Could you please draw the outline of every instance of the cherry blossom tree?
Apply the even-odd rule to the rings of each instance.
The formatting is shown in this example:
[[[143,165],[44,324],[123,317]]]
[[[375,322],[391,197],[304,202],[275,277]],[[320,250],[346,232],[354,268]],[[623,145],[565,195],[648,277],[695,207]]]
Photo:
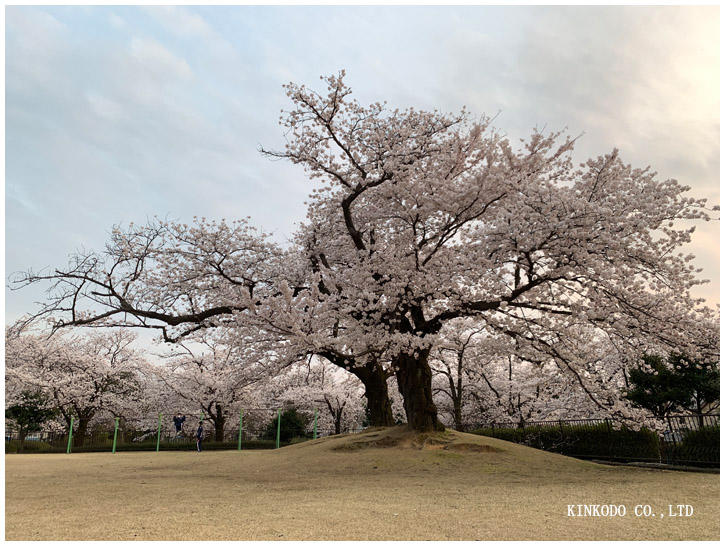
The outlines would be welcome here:
[[[305,410],[319,409],[319,430],[331,430],[338,435],[344,430],[355,429],[361,426],[365,414],[364,393],[364,386],[354,375],[345,371],[323,359],[317,358],[309,358],[306,363],[295,365],[282,374],[271,379],[269,387],[270,399],[282,406],[288,405]]]
[[[571,390],[573,386],[571,381],[566,381],[566,375],[544,355],[544,360],[536,361],[525,360],[516,356],[517,348],[503,340],[493,339],[483,332],[483,326],[469,318],[449,324],[442,333],[442,338],[431,354],[431,368],[434,372],[433,383],[434,398],[443,415],[448,414],[454,427],[458,430],[492,422],[521,422],[532,419],[544,419],[559,411],[559,415],[567,402],[575,398],[581,404],[581,397]],[[585,411],[585,407],[579,406],[579,411]]]
[[[6,334],[6,383],[43,393],[69,426],[73,416],[76,420],[77,426],[74,436],[74,442],[77,447],[83,446],[91,421],[99,415],[119,416],[124,414],[134,398],[141,397],[143,386],[142,372],[146,365],[132,345],[135,337],[129,332],[112,331],[88,335],[73,333],[49,338],[45,335],[15,332]],[[18,390],[10,387],[8,393]]]
[[[564,336],[573,323],[588,323],[609,335],[627,339],[635,332],[646,333],[665,342],[700,350],[681,326],[703,302],[690,298],[689,289],[699,283],[689,257],[675,251],[690,240],[692,228],[678,228],[674,222],[709,218],[704,201],[683,196],[688,189],[673,180],[660,181],[649,168],[636,169],[622,162],[616,150],[575,167],[571,158],[575,139],[536,132],[516,151],[506,138],[491,129],[489,119],[474,121],[465,112],[455,115],[411,110],[388,110],[379,102],[366,107],[353,100],[341,74],[327,78],[327,94],[291,83],[286,88],[294,107],[281,118],[288,135],[287,149],[269,154],[302,165],[311,177],[322,181],[312,194],[309,212],[310,252],[318,257],[319,279],[326,288],[317,295],[347,324],[344,339],[335,342],[361,351],[374,346],[390,355],[410,426],[421,431],[439,427],[432,395],[429,355],[437,336],[449,320],[476,315],[490,332],[501,333],[532,343],[531,330],[542,329]],[[558,350],[547,341],[549,351]]]
[[[153,220],[142,226],[131,224],[124,230],[114,226],[110,240],[103,252],[79,252],[71,256],[68,266],[50,271],[19,273],[12,279],[18,285],[49,280],[48,299],[39,310],[28,317],[29,322],[44,315],[50,319],[54,330],[67,326],[141,327],[159,329],[165,341],[176,341],[204,328],[216,326],[243,311],[260,295],[272,286],[284,260],[284,253],[275,245],[269,242],[267,234],[259,233],[244,220],[218,223],[196,218],[192,225],[158,220]]]
[[[704,343],[701,324],[714,316],[689,291],[701,282],[693,265],[678,249],[690,241],[693,221],[710,219],[704,201],[685,196],[687,188],[670,179],[660,180],[650,168],[634,168],[623,161],[616,150],[575,166],[572,158],[575,139],[536,131],[517,148],[492,128],[490,118],[473,119],[465,110],[457,114],[388,108],[379,102],[365,107],[352,98],[342,74],[326,78],[327,91],[322,93],[291,83],[285,87],[293,108],[281,116],[288,140],[285,150],[262,152],[300,164],[317,184],[310,196],[307,219],[290,249],[282,251],[245,223],[212,225],[204,220],[193,226],[163,223],[144,229],[115,232],[105,253],[77,255],[66,270],[20,276],[19,285],[50,280],[49,302],[39,313],[56,317],[56,325],[105,324],[159,328],[166,340],[174,340],[206,328],[245,323],[286,339],[297,355],[316,354],[355,374],[365,385],[369,404],[375,399],[382,421],[388,420],[386,378],[394,373],[410,427],[421,432],[441,427],[433,397],[430,356],[448,322],[467,317],[477,319],[491,339],[510,338],[523,358],[545,354],[559,367],[577,375],[580,362],[563,353],[571,331],[590,328],[622,345],[633,346],[645,337],[698,359],[700,352],[718,350]]]
[[[257,403],[252,390],[260,387],[260,383],[279,373],[289,362],[276,360],[271,354],[270,346],[265,344],[261,348],[259,341],[243,334],[238,328],[221,335],[217,332],[207,332],[193,336],[178,344],[178,349],[170,355],[164,365],[154,369],[154,376],[187,407],[209,419],[214,427],[214,440],[224,441],[225,427],[230,416],[237,415],[241,408]]]
[[[269,241],[268,235],[255,230],[244,220],[231,223],[209,221],[197,218],[192,225],[156,220],[142,226],[131,225],[126,229],[114,228],[111,239],[103,252],[82,252],[72,255],[67,267],[51,271],[19,273],[13,280],[20,286],[34,282],[50,281],[48,301],[27,320],[45,316],[52,318],[54,331],[69,326],[141,327],[160,330],[163,341],[178,342],[205,330],[254,325],[262,336],[283,337],[290,342],[287,351],[301,358],[309,354],[317,354],[342,367],[347,367],[365,384],[372,421],[377,425],[389,425],[393,423],[386,383],[392,372],[377,362],[373,350],[357,356],[326,343],[311,344],[308,339],[313,332],[330,332],[337,319],[326,320],[300,295],[309,285],[310,260],[303,260],[299,252],[284,251]]]
[[[487,381],[488,366],[492,358],[485,359],[479,351],[474,351],[478,338],[483,330],[483,325],[472,325],[470,319],[464,323],[448,329],[435,349],[431,354],[431,368],[434,374],[433,383],[433,395],[439,394],[444,395],[443,407],[449,406],[454,428],[459,431],[463,429],[463,407],[471,387],[479,378]]]
[[[431,354],[431,366],[435,374],[433,384],[437,404],[443,413],[449,415],[456,428],[487,425],[493,422],[507,424],[544,420],[595,418],[615,418],[621,422],[640,425],[649,424],[646,413],[632,406],[625,395],[630,365],[641,360],[642,352],[628,352],[629,346],[618,347],[592,329],[570,331],[566,337],[556,342],[556,355],[530,347],[523,347],[520,340],[492,337],[484,332],[472,318],[452,322],[444,329],[442,338]],[[644,341],[639,349],[665,350]]]

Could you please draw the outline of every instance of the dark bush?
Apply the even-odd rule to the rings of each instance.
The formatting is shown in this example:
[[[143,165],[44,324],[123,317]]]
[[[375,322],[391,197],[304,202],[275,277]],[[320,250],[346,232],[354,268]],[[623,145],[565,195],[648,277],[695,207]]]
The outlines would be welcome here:
[[[694,465],[699,465],[706,464],[709,466],[719,466],[719,455],[720,437],[719,426],[708,426],[698,429],[685,432],[680,442],[676,443],[663,443],[663,454],[666,462],[675,464]]]
[[[33,441],[25,440],[23,451],[27,453],[50,452],[53,448],[51,445],[43,441]],[[5,441],[5,448],[6,454],[11,453],[18,453],[19,441],[17,440]]]
[[[280,432],[280,443],[288,443],[294,438],[306,436],[306,428],[310,417],[299,413],[293,408],[285,410],[281,415]],[[278,424],[278,419],[276,415],[268,424],[263,437],[270,440],[276,440]]]
[[[573,425],[563,423],[541,426],[526,426],[522,428],[483,428],[473,432],[477,434],[494,437],[540,449],[577,457],[593,459],[600,458],[619,460],[630,460],[659,461],[659,440],[656,433],[645,428],[638,431],[627,428],[615,429],[609,423]]]

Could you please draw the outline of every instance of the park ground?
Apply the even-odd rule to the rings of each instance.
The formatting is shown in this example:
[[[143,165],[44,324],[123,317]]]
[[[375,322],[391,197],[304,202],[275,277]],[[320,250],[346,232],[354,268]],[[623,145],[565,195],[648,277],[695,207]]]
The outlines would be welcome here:
[[[271,451],[160,452],[6,455],[6,539],[11,540],[143,540],[150,540],[431,539],[535,539],[638,540],[719,539],[719,475],[601,465],[545,452],[491,438],[447,431],[423,437],[396,427],[316,440]],[[626,517],[568,517],[568,504],[625,504]],[[690,504],[695,511],[691,517],[669,517],[667,505]],[[636,505],[651,505],[652,517],[635,517]]]

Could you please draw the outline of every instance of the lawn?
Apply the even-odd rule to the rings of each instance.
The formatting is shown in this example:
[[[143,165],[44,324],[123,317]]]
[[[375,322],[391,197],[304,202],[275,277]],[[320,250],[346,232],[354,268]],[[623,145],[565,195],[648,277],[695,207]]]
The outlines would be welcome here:
[[[606,466],[564,457],[491,438],[452,432],[423,437],[398,428],[316,440],[271,451],[162,452],[6,455],[6,540],[59,539],[132,540],[377,539],[586,539],[590,540],[719,539],[719,475]],[[568,517],[568,504],[625,504],[626,517]],[[669,517],[667,505],[690,504],[694,510],[692,517]],[[653,517],[635,517],[636,505],[651,505]]]

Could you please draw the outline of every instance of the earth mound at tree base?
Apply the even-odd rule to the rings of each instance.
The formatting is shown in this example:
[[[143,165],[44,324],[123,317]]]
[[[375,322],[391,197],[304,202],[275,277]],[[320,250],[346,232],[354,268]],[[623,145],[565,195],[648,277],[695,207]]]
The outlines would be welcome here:
[[[390,428],[380,427],[369,429],[362,433],[347,435],[343,435],[338,438],[329,438],[328,441],[333,442],[329,449],[336,451],[355,451],[372,448],[396,448],[426,450],[436,450],[440,449],[458,452],[501,452],[505,449],[491,445],[481,438],[482,442],[472,442],[469,435],[450,430],[422,433],[411,430],[404,426],[399,426]]]

